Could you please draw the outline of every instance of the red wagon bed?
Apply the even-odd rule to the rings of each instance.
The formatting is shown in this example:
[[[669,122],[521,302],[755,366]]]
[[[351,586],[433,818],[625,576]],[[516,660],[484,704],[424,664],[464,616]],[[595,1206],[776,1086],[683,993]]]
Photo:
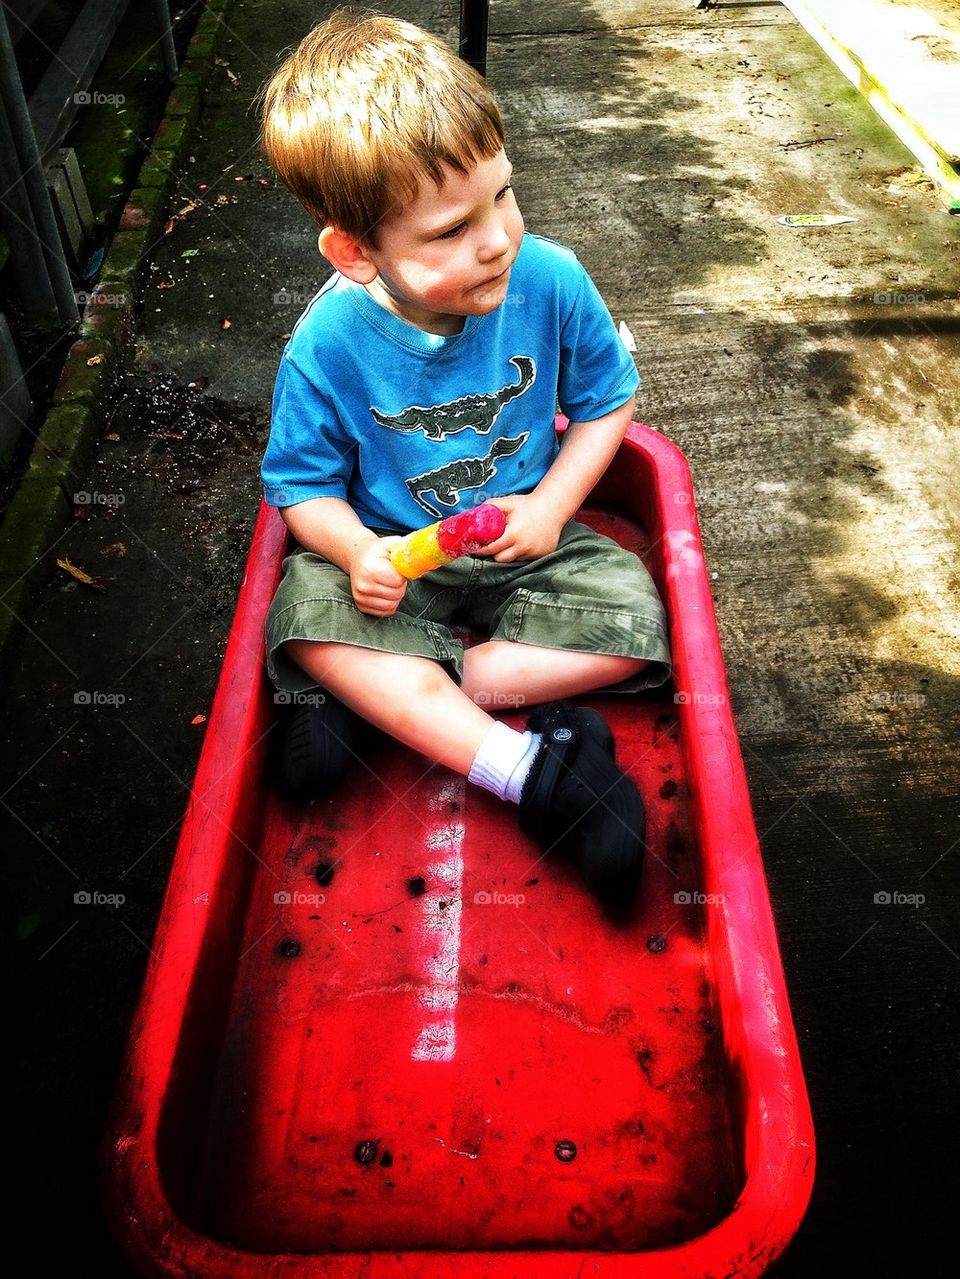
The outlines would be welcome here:
[[[581,518],[643,555],[667,605],[675,670],[674,687],[636,697],[580,698],[605,713],[648,810],[648,849],[640,904],[629,927],[611,927],[568,866],[545,857],[519,833],[514,810],[405,748],[385,741],[335,796],[300,805],[275,791],[267,764],[274,698],[263,670],[263,619],[280,574],[288,534],[276,510],[260,511],[222,673],[104,1143],[103,1186],[111,1224],[131,1262],[145,1275],[392,1278],[451,1274],[479,1279],[760,1275],[791,1238],[808,1203],[815,1165],[812,1126],[718,639],[688,467],[673,443],[635,424]],[[526,715],[494,706],[517,726]]]

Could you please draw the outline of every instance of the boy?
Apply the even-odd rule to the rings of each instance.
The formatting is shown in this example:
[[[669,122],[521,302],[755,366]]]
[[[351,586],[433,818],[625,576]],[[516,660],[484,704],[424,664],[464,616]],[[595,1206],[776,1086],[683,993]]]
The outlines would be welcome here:
[[[336,270],[297,322],[279,365],[262,473],[266,500],[277,507],[301,548],[289,557],[267,620],[268,671],[276,687],[293,692],[322,686],[323,705],[296,716],[287,733],[285,769],[292,784],[310,777],[315,790],[334,784],[352,763],[363,720],[519,807],[520,828],[545,847],[571,851],[591,891],[606,904],[628,906],[637,890],[643,851],[644,813],[635,786],[615,764],[612,733],[599,715],[561,699],[613,684],[622,693],[661,684],[670,674],[663,606],[640,560],[571,518],[615,454],[630,421],[639,377],[594,286],[570,249],[526,232],[512,189],[500,110],[483,80],[438,39],[407,22],[341,10],[313,29],[271,79],[264,94],[262,141],[270,163],[320,226],[319,249]],[[504,534],[482,552],[408,582],[393,568],[388,555],[399,535],[489,499],[508,517]],[[483,709],[494,699],[507,704],[542,704],[519,733]],[[489,629],[490,639],[465,651],[444,623],[456,618]],[[559,451],[553,421],[557,398],[571,424]]]

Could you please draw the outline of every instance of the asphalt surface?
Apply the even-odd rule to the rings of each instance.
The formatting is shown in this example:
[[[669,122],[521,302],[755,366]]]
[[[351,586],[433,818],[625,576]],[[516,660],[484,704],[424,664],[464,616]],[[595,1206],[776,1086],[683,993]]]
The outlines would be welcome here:
[[[945,214],[905,150],[779,5],[731,5],[701,15],[685,2],[561,3],[493,5],[488,75],[505,108],[517,195],[528,228],[572,245],[593,275],[613,315],[634,333],[643,385],[637,414],[680,444],[692,468],[727,669],[816,1127],[819,1163],[812,1205],[775,1275],[947,1275],[946,1224],[956,1199],[957,892],[960,581],[957,570],[960,221]],[[101,1222],[93,1181],[93,1159],[140,986],[174,845],[218,672],[256,508],[272,384],[285,336],[326,274],[311,224],[258,155],[253,97],[280,57],[329,7],[314,3],[240,0],[173,211],[185,210],[157,245],[123,391],[73,524],[57,552],[103,581],[99,591],[58,573],[37,612],[5,720],[6,919],[15,975],[21,1183],[46,1262],[128,1275]],[[384,5],[455,40],[456,5]],[[780,214],[827,212],[854,219],[831,228],[798,230],[778,224]],[[74,892],[124,893],[123,909],[76,907]]]

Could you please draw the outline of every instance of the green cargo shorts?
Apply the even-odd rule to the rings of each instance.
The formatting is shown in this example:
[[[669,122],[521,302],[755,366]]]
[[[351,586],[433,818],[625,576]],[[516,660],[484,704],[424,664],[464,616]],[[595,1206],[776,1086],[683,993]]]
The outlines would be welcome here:
[[[564,525],[556,550],[535,559],[500,564],[490,557],[466,556],[410,582],[395,614],[381,618],[359,612],[353,599],[348,574],[324,558],[301,548],[284,559],[284,572],[266,619],[267,671],[276,688],[296,694],[316,685],[281,649],[288,639],[329,641],[430,658],[440,662],[459,685],[463,678],[463,646],[448,627],[452,625],[477,628],[489,638],[545,647],[646,659],[649,664],[636,675],[609,687],[607,691],[628,693],[661,685],[671,676],[671,664],[664,610],[655,585],[639,557],[574,519]]]

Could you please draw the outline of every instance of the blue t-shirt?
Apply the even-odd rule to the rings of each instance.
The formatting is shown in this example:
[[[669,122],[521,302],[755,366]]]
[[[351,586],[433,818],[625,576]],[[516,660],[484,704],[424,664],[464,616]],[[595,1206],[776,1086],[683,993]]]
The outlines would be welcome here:
[[[281,358],[273,394],[270,436],[261,469],[266,502],[283,508],[318,496],[346,499],[365,526],[405,532],[477,505],[488,498],[529,492],[539,483],[558,454],[554,420],[557,405],[571,421],[592,421],[619,407],[635,393],[640,379],[598,291],[573,251],[548,238],[526,233],[512,270],[506,299],[493,313],[465,317],[462,332],[445,336],[425,332],[382,306],[361,286],[336,273],[322,287],[297,322]]]

